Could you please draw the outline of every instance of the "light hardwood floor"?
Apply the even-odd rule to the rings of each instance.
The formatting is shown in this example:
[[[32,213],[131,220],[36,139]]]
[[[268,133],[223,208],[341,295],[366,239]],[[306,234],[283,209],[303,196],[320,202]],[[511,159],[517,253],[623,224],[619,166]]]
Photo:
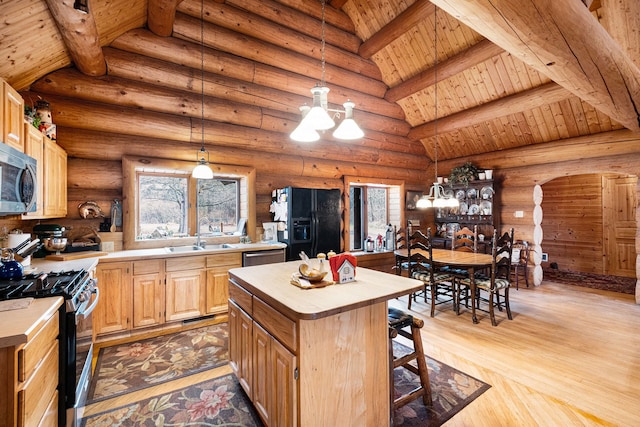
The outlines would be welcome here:
[[[445,426],[495,427],[500,426],[640,426],[640,305],[634,304],[634,296],[546,282],[539,287],[511,289],[511,305],[515,320],[509,321],[504,312],[497,312],[498,326],[493,327],[486,313],[478,312],[480,324],[472,324],[470,312],[464,309],[459,317],[446,305],[438,306],[434,318],[429,318],[429,306],[419,301],[412,306],[412,313],[426,320],[422,333],[426,354],[486,382],[493,386],[450,420]],[[86,414],[98,413],[143,398],[155,395],[230,372],[227,366],[131,394],[91,405],[86,408]],[[390,305],[406,309],[406,298],[390,301]]]
[[[544,282],[540,287],[510,291],[513,320],[507,320],[506,313],[497,312],[498,326],[493,327],[487,314],[479,312],[479,324],[472,325],[470,311],[463,311],[459,317],[446,305],[438,305],[435,317],[429,318],[429,306],[423,303],[413,304],[412,311],[426,321],[422,333],[426,353],[433,357],[492,385],[490,389],[449,421],[446,426],[609,426],[640,426],[640,305],[635,305],[633,296],[548,282]],[[406,298],[389,303],[406,310]]]

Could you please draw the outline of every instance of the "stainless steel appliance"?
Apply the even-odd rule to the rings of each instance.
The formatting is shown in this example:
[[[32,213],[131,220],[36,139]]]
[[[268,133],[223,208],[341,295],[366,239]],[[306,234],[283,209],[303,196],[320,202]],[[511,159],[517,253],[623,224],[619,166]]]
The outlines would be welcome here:
[[[0,216],[7,215],[12,215],[35,211],[36,207],[36,194],[37,184],[36,171],[37,163],[35,159],[3,143],[0,143]]]
[[[340,189],[315,189],[288,187],[283,189],[276,190],[276,203],[286,204],[286,224],[285,231],[278,231],[278,240],[287,244],[287,260],[299,260],[299,252],[304,251],[309,257],[314,257],[320,252],[326,253],[332,250],[337,252],[341,252],[341,208]]]
[[[275,263],[284,262],[285,260],[285,252],[284,248],[282,249],[278,249],[259,251],[244,252],[242,266],[251,266]]]
[[[59,340],[60,344],[59,395],[59,426],[80,426],[79,408],[83,407],[86,400],[91,377],[91,363],[93,355],[93,336],[91,322],[91,314],[100,299],[96,281],[85,269],[77,271],[55,272],[44,274],[30,274],[18,279],[0,280],[0,300],[32,297],[37,298],[55,296],[61,296],[66,300],[60,310],[60,327]]]
[[[56,239],[63,238],[65,230],[65,227],[57,224],[38,224],[33,227],[33,232],[40,241],[44,243],[46,239]],[[34,258],[41,258],[45,257],[49,253],[43,245],[33,255]]]

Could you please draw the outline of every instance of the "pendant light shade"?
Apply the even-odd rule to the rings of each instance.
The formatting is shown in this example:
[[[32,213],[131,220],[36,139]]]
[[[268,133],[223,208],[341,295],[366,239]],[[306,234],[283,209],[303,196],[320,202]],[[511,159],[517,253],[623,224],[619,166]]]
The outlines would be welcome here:
[[[309,111],[304,112],[302,106],[300,109],[302,113],[302,119],[300,123],[290,135],[291,139],[300,142],[308,142],[317,141],[320,137],[319,132],[331,129],[336,125],[334,118],[339,118],[341,113],[345,113],[345,118],[333,134],[335,138],[348,140],[359,139],[365,135],[353,119],[353,111],[355,104],[350,101],[344,104],[345,110],[330,109],[328,106],[328,95],[329,89],[325,84],[325,0],[322,0],[322,34],[321,55],[322,76],[321,83],[311,89],[312,95],[312,106]]]

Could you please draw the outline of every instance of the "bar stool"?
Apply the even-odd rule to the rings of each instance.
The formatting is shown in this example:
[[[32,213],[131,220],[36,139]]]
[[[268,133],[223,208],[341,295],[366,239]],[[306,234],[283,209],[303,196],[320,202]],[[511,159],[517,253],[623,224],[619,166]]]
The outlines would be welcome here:
[[[432,402],[432,394],[428,374],[428,370],[424,354],[420,331],[425,322],[401,310],[389,307],[388,310],[389,334],[390,385],[392,419],[395,410],[422,396],[423,403],[427,406],[431,406]],[[420,385],[409,392],[396,398],[394,395],[394,370],[400,366],[416,374],[420,379]],[[403,356],[396,357],[393,353],[393,338],[400,335],[413,341],[413,351]],[[417,367],[410,363],[414,358],[417,362]],[[410,331],[406,330],[409,326]]]

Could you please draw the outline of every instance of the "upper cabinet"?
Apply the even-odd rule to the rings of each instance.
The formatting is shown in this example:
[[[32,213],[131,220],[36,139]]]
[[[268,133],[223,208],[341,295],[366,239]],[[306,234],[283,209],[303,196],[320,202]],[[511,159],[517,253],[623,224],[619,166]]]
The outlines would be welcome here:
[[[0,128],[1,130],[2,142],[24,153],[23,123],[24,117],[24,101],[21,95],[5,81],[0,78],[0,83],[2,86],[1,113],[0,111],[1,121]]]

